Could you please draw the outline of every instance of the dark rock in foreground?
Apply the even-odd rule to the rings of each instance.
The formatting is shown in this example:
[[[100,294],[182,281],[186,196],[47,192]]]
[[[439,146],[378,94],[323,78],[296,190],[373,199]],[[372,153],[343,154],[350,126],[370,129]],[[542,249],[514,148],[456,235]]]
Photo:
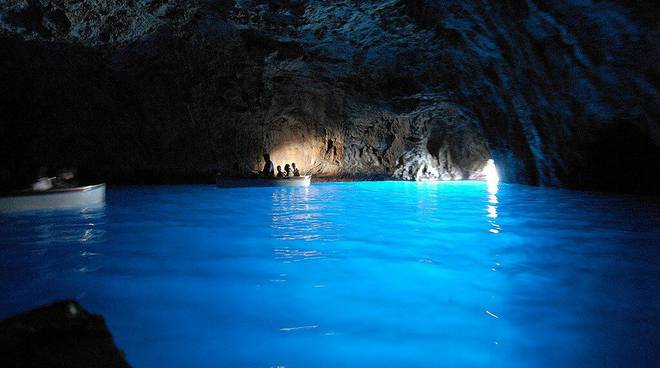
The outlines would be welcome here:
[[[0,322],[0,366],[5,367],[130,367],[121,351],[117,348],[102,316],[90,314],[75,301],[61,301],[23,313]]]

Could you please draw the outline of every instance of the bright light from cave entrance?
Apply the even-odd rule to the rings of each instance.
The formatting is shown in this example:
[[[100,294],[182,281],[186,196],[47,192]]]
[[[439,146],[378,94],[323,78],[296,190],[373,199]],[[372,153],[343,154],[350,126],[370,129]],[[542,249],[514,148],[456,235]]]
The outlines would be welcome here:
[[[488,187],[488,193],[494,194],[498,192],[499,175],[498,175],[494,160],[489,159],[486,165],[482,171],[482,173],[485,177]]]
[[[482,171],[489,185],[497,185],[499,182],[499,177],[494,161],[495,160],[489,159],[486,165]]]

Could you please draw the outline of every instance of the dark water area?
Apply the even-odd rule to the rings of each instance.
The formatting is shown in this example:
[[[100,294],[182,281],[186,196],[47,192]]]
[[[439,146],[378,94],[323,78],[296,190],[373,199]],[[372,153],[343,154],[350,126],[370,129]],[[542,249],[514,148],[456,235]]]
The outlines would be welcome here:
[[[109,187],[106,207],[97,209],[0,215],[0,319],[57,299],[75,298],[90,311],[103,315],[118,344],[134,367],[309,367],[314,366],[497,367],[654,367],[660,363],[660,199],[552,189],[506,184],[496,187],[480,182],[354,182],[346,183],[317,183],[308,188],[218,189],[211,185]]]

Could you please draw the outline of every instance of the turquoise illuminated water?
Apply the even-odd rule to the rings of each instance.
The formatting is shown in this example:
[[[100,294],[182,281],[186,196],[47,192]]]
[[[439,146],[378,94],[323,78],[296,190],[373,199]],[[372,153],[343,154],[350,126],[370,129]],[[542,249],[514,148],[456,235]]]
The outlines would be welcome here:
[[[659,366],[660,354],[660,200],[501,184],[496,193],[481,182],[424,183],[398,182],[318,183],[309,188],[217,189],[211,186],[110,187],[105,209],[33,213],[0,217],[0,318],[61,298],[77,298],[88,310],[104,315],[117,343],[135,367],[548,367]]]

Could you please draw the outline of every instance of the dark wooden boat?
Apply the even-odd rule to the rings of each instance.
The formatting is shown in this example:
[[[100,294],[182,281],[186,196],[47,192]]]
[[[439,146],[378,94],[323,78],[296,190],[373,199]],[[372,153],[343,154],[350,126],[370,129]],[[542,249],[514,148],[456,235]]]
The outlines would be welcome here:
[[[216,178],[216,185],[220,188],[230,188],[253,187],[308,187],[311,183],[311,175],[285,178],[274,178],[252,177],[254,178],[225,177],[218,175]]]

